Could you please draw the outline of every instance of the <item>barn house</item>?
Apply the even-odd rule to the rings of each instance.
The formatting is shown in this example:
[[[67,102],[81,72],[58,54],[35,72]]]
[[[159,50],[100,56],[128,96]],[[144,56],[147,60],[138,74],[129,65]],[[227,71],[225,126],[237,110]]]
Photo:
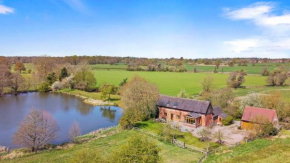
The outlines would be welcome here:
[[[160,98],[157,105],[159,110],[159,118],[161,119],[165,119],[168,121],[179,122],[183,124],[191,127],[208,126],[214,123],[221,124],[222,124],[222,118],[226,118],[226,115],[218,106],[216,112],[212,106],[210,101],[206,101],[196,100],[181,98],[174,97],[162,95],[160,95]]]

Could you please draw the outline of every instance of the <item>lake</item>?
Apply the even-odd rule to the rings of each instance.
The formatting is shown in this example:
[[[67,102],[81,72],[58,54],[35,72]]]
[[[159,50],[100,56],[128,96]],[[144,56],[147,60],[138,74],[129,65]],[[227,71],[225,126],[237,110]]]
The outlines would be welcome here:
[[[17,130],[19,124],[26,116],[32,108],[38,109],[42,109],[52,114],[56,121],[59,127],[58,136],[52,143],[54,144],[58,144],[70,141],[69,136],[69,130],[72,125],[74,121],[78,122],[81,129],[81,133],[85,134],[98,129],[117,125],[119,120],[123,113],[121,108],[113,106],[109,107],[94,106],[84,103],[82,99],[72,96],[64,94],[54,93],[28,93],[24,94],[20,94],[17,96],[8,96],[0,97],[0,146],[6,146],[10,147],[15,148],[12,142],[12,136]]]

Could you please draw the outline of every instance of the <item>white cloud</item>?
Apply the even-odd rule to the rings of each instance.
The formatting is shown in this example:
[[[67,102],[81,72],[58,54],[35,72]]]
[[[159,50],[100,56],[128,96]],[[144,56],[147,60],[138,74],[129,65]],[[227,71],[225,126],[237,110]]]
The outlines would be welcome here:
[[[0,14],[5,14],[14,13],[14,9],[10,7],[8,7],[4,5],[1,5],[0,3]]]
[[[79,11],[85,13],[88,11],[87,7],[85,6],[82,0],[63,0],[64,2],[74,9]]]
[[[228,41],[224,41],[224,43],[227,47],[229,52],[243,55],[251,54],[253,58],[257,55],[261,55],[273,58],[287,57],[287,52],[289,58],[290,48],[290,13],[288,12],[278,15],[273,12],[279,10],[274,3],[259,2],[244,8],[234,10],[228,8],[224,10],[225,16],[231,20],[246,20],[252,22],[261,30],[261,34],[253,36],[249,38],[240,38]]]
[[[252,48],[254,48],[258,46],[258,41],[260,40],[254,39],[238,39],[240,40],[225,41],[224,43],[229,46],[231,47],[231,51],[237,53],[238,53],[249,50]]]

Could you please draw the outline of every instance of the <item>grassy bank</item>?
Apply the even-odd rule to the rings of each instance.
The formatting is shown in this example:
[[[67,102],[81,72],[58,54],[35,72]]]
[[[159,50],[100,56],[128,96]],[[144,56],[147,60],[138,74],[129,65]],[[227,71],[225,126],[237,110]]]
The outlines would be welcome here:
[[[25,163],[40,162],[59,162],[61,163],[66,162],[70,162],[72,158],[76,156],[81,150],[85,150],[87,152],[101,152],[103,157],[108,157],[112,150],[116,149],[121,145],[127,142],[131,135],[138,133],[137,131],[132,130],[130,131],[122,131],[119,133],[110,136],[106,136],[106,133],[102,134],[102,138],[96,139],[86,142],[82,144],[78,144],[68,148],[60,149],[54,149],[52,150],[39,152],[35,154],[28,154],[25,156],[17,158],[10,160],[4,160],[0,161],[1,163],[8,162],[21,162]],[[174,163],[185,163],[196,162],[203,156],[199,153],[191,152],[185,149],[180,148],[176,146],[174,146],[169,143],[165,143],[152,138],[153,137],[148,137],[151,141],[156,143],[159,148],[161,149],[160,153],[161,159],[162,157],[163,162]]]
[[[178,136],[179,135],[177,139],[183,142],[184,142],[189,145],[194,145],[192,146],[198,147],[204,149],[206,149],[209,144],[209,147],[213,149],[218,147],[221,146],[216,143],[210,142],[204,142],[200,141],[197,137],[194,137],[191,133],[187,132],[178,132]],[[142,129],[144,129],[150,132],[157,134],[160,132],[161,126],[161,125],[165,125],[161,123],[157,123],[150,120],[151,121],[146,121],[138,123],[137,126],[138,127]]]
[[[254,163],[266,163],[264,162],[271,163],[273,162],[278,163],[283,163],[290,162],[287,158],[290,156],[290,141],[289,134],[290,136],[290,131],[284,130],[283,129],[280,133],[281,138],[265,139],[258,139],[256,140],[243,145],[228,149],[221,150],[214,154],[214,153],[209,156],[205,162],[206,163],[234,163],[238,162],[243,163],[249,162]]]
[[[65,89],[58,91],[61,93],[66,93],[71,95],[78,96],[82,98],[90,98],[96,100],[103,100],[102,97],[102,96],[100,92],[89,92],[78,90]],[[109,101],[113,103],[113,105],[119,105],[120,103],[120,99],[122,98],[118,95],[111,95],[111,100]]]

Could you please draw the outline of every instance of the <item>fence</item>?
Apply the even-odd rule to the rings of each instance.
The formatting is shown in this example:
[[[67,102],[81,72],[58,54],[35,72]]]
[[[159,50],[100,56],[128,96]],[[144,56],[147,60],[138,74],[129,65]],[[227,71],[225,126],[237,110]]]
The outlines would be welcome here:
[[[207,153],[204,149],[200,148],[190,145],[186,144],[186,143],[176,139],[172,138],[171,143],[181,148],[182,148],[195,152],[199,152],[204,154]],[[165,139],[161,136],[160,136],[157,134],[150,132],[147,131],[139,128],[133,128],[138,131],[146,134],[157,139],[162,141],[163,140]]]

